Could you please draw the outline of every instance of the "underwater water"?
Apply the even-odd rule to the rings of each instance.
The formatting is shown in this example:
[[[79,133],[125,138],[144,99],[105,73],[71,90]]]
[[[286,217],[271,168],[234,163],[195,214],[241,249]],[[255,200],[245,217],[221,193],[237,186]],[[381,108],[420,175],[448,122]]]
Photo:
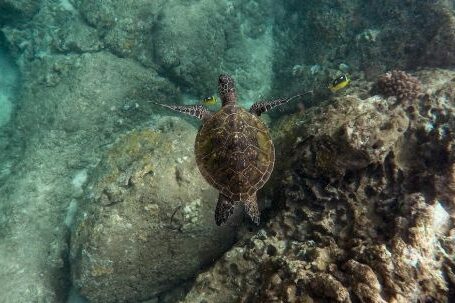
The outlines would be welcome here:
[[[366,1],[178,0],[0,0],[0,303],[57,302],[225,303],[244,302],[455,302],[455,0]]]
[[[9,122],[13,109],[13,101],[15,98],[15,89],[17,85],[18,81],[18,71],[12,59],[13,58],[9,58],[7,52],[3,50],[0,50],[0,64],[2,67],[2,76],[0,80],[0,85],[1,89],[0,94],[0,107],[2,110],[0,113],[0,126],[3,126]]]

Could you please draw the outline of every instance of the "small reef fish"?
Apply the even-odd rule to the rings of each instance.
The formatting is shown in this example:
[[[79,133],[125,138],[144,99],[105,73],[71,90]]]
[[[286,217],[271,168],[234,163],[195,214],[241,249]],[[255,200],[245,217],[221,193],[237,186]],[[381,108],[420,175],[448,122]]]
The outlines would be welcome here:
[[[217,104],[217,100],[215,96],[211,96],[204,98],[201,102],[202,104],[207,105],[213,105]]]
[[[343,75],[333,80],[331,84],[328,87],[332,93],[335,93],[342,89],[346,87],[350,84],[351,80],[349,78],[346,74]]]

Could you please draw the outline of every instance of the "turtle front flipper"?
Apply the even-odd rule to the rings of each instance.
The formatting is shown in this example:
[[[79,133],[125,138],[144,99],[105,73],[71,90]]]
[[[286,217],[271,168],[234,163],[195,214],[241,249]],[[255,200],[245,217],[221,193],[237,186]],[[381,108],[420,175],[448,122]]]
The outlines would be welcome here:
[[[229,217],[233,214],[234,208],[234,202],[222,194],[220,192],[218,199],[218,200],[215,211],[215,221],[218,226],[219,226],[225,222],[226,222]]]
[[[245,210],[250,217],[253,222],[257,225],[259,225],[260,218],[260,214],[259,207],[258,207],[256,194],[251,195],[246,201],[244,201]]]
[[[210,111],[202,105],[171,105],[158,103],[151,101],[150,102],[172,110],[175,111],[195,117],[199,119],[204,120],[211,116],[212,112]]]
[[[312,93],[312,91],[309,91],[302,94],[297,95],[287,98],[280,98],[269,101],[263,101],[257,102],[252,105],[249,110],[249,112],[258,116],[259,116],[263,113],[268,111],[276,107],[287,103],[297,98],[307,94]]]

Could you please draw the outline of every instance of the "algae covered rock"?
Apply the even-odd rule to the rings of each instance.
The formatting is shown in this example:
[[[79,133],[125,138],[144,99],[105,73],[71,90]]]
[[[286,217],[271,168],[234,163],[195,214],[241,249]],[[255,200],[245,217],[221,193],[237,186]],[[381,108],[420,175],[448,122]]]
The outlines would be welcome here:
[[[109,51],[121,57],[132,58],[140,62],[147,67],[152,65],[154,37],[153,30],[162,6],[167,2],[162,0],[141,0],[130,2],[115,0],[102,1],[82,0],[76,0],[73,2],[75,7],[87,23],[98,30],[100,39]]]
[[[280,127],[276,129],[275,136],[282,146],[293,146],[299,150],[299,156],[305,161],[299,161],[299,167],[309,176],[315,177],[337,178],[346,174],[349,170],[353,171],[365,168],[369,165],[382,162],[390,149],[404,133],[408,123],[408,118],[402,108],[390,110],[385,100],[376,96],[363,100],[355,96],[346,96],[320,108],[316,108],[303,115],[296,115],[288,119],[283,120]],[[281,148],[277,153],[288,153],[287,149]],[[283,167],[279,164],[278,169],[287,167],[288,163],[284,163]]]
[[[171,119],[165,132],[149,129],[134,131],[121,137],[108,151],[96,169],[86,189],[86,199],[83,201],[71,239],[71,251],[73,282],[80,292],[92,302],[117,302],[145,300],[191,277],[229,248],[233,241],[234,232],[230,226],[219,228],[215,225],[213,216],[217,194],[202,178],[197,169],[193,153],[193,145],[195,134],[190,125]]]
[[[6,20],[6,22],[12,22],[23,21],[28,19],[32,17],[39,9],[41,5],[42,1],[41,0],[35,1],[37,0],[0,0],[0,24],[4,24]]]
[[[209,92],[214,89],[210,85],[219,74],[220,59],[223,55],[226,48],[225,33],[222,19],[212,17],[220,14],[227,10],[227,5],[222,1],[208,1],[204,0],[191,4],[182,5],[179,1],[169,1],[165,8],[163,9],[161,22],[157,26],[155,46],[155,54],[159,65],[180,81],[194,93]],[[185,10],[185,18],[175,18],[175,16],[182,13]],[[193,25],[197,25],[196,29]]]
[[[196,1],[174,0],[139,0],[131,2],[116,0],[73,0],[74,6],[83,18],[92,28],[87,34],[90,38],[94,28],[104,48],[122,58],[130,58],[158,71],[160,75],[164,75],[183,91],[198,99],[215,93],[215,85],[213,81],[221,72],[228,72],[234,75],[239,84],[238,88],[242,99],[250,103],[261,95],[266,95],[272,86],[273,70],[271,63],[275,50],[274,34],[272,28],[275,2],[270,0],[252,1],[240,1],[206,0]],[[59,48],[87,47],[87,45],[73,39],[84,34],[77,31],[59,44]],[[77,45],[67,43],[77,41]],[[98,45],[88,45],[92,48]],[[85,31],[84,26],[79,27]]]
[[[124,133],[129,121],[143,121],[145,116],[149,119],[152,108],[139,100],[138,94],[146,94],[147,98],[172,99],[175,91],[170,83],[152,71],[144,68],[130,60],[122,59],[105,52],[83,54],[47,55],[37,60],[29,61],[24,54],[18,66],[21,72],[18,104],[8,127],[11,131],[2,136],[0,197],[0,302],[65,302],[70,282],[68,255],[68,226],[71,222],[72,211],[75,199],[80,196],[80,187],[84,182],[84,174],[97,163],[102,152],[118,133]],[[131,98],[141,106],[128,111],[123,110],[123,105]]]
[[[62,55],[48,56],[30,63],[29,67],[23,74],[23,78],[27,80],[27,84],[22,87],[22,94],[46,101],[42,103],[34,102],[32,98],[25,100],[24,106],[20,108],[20,115],[25,118],[18,120],[20,128],[28,131],[36,129],[37,124],[42,129],[54,129],[63,130],[68,133],[73,133],[84,130],[108,137],[112,136],[117,128],[123,128],[133,123],[147,119],[153,110],[145,100],[151,99],[166,100],[179,98],[174,86],[168,81],[152,70],[148,69],[131,60],[116,57],[110,53],[102,52],[86,53],[79,55]],[[39,85],[47,89],[35,89]],[[49,95],[48,90],[52,91],[52,99]]]

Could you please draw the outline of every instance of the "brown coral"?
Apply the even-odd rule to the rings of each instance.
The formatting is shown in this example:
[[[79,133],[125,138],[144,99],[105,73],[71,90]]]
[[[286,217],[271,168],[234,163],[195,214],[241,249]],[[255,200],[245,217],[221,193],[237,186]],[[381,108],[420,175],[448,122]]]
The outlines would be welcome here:
[[[422,95],[422,90],[420,81],[416,78],[405,72],[400,70],[393,70],[381,76],[380,76],[377,82],[377,86],[381,94],[387,97],[395,96],[399,102],[406,101],[411,101]]]

